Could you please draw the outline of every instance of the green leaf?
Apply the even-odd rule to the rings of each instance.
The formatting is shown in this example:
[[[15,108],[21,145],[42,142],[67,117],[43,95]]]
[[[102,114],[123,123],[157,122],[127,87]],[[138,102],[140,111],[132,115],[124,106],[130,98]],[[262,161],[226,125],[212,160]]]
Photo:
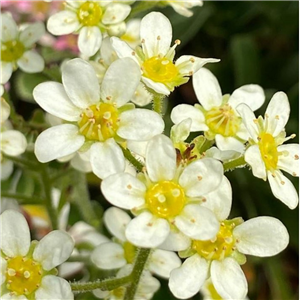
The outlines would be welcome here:
[[[232,38],[230,45],[230,49],[234,66],[235,84],[238,87],[245,84],[249,84],[256,83],[260,82],[260,64],[259,60],[258,49],[255,43],[253,38],[249,35],[237,35]]]
[[[35,103],[35,101],[32,94],[33,93],[33,89],[39,84],[46,81],[49,81],[49,77],[41,73],[32,74],[22,73],[24,72],[20,72],[16,75],[15,84],[16,92],[19,97],[26,102]]]

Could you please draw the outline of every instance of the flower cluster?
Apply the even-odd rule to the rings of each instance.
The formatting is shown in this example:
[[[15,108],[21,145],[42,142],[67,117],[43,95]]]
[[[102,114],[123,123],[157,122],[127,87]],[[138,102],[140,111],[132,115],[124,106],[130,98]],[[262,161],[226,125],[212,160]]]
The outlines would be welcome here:
[[[254,112],[262,107],[266,98],[263,88],[256,84],[248,84],[235,89],[231,95],[223,94],[219,83],[213,72],[203,67],[206,63],[218,63],[220,59],[183,55],[175,59],[175,49],[182,43],[176,39],[172,47],[172,24],[162,12],[151,11],[141,19],[132,18],[135,14],[156,5],[164,6],[169,5],[178,13],[187,17],[192,16],[192,7],[204,5],[202,1],[79,1],[68,0],[62,5],[58,4],[47,20],[48,37],[52,42],[39,54],[32,48],[45,34],[45,27],[38,17],[35,23],[17,25],[9,12],[1,14],[1,81],[7,91],[12,72],[18,68],[27,73],[43,72],[30,92],[32,105],[40,108],[29,121],[18,116],[6,90],[1,91],[1,180],[6,180],[1,217],[1,299],[74,299],[74,292],[92,292],[95,297],[114,300],[151,299],[160,286],[159,277],[167,280],[170,291],[177,299],[188,299],[200,292],[207,299],[247,299],[248,283],[241,266],[246,263],[246,255],[265,257],[277,255],[289,245],[289,234],[284,224],[274,216],[257,216],[244,221],[232,208],[233,190],[225,172],[240,167],[248,167],[254,176],[269,182],[273,195],[293,210],[298,206],[298,194],[291,180],[281,172],[286,172],[295,177],[299,176],[299,144],[285,143],[296,135],[286,136],[286,126],[290,113],[289,100],[284,92],[276,92],[267,106],[264,116],[255,117]],[[190,78],[199,104],[181,104],[174,106],[169,116],[173,124],[169,136],[165,131],[169,124],[163,114],[163,101],[179,86],[188,82]],[[64,61],[58,66],[49,57],[60,41],[56,36],[65,35],[71,42],[60,45],[60,50],[73,44],[72,55],[65,51]],[[103,207],[90,199],[84,173],[89,173],[89,179],[101,194]],[[74,273],[79,282],[69,282],[64,278],[73,279]],[[79,53],[73,43],[77,34]],[[31,241],[30,232],[40,241]],[[15,197],[13,205],[6,204]],[[20,167],[14,171],[13,163]]]

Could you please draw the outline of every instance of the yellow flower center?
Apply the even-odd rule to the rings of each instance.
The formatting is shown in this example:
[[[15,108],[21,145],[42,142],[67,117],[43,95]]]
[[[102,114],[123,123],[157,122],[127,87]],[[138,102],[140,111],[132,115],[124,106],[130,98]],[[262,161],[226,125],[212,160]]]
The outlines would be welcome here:
[[[154,82],[158,82],[165,83],[172,82],[178,74],[179,73],[177,68],[173,63],[173,62],[168,59],[164,57],[156,56],[153,57],[148,59],[142,64],[143,76],[144,76],[154,81]]]
[[[117,109],[114,105],[105,103],[101,103],[97,105],[93,105],[89,107],[81,114],[81,118],[78,124],[80,129],[80,133],[90,140],[103,141],[115,136],[117,130],[119,126],[119,117],[118,119],[119,114]]]
[[[19,41],[17,40],[10,40],[12,41],[8,41],[1,44],[1,60],[5,62],[11,62],[16,61],[24,55],[25,49],[24,45]]]
[[[258,143],[262,158],[264,162],[267,169],[268,170],[273,170],[277,168],[278,158],[278,152],[276,143],[274,138],[271,134],[267,133],[261,133],[259,137],[259,143]]]
[[[88,1],[84,3],[79,7],[77,14],[79,22],[84,26],[94,26],[98,25],[101,20],[102,15],[103,13],[102,9],[97,3]]]
[[[43,270],[40,264],[36,262],[32,259],[27,257],[17,256],[17,257],[9,259],[7,263],[6,275],[7,289],[19,295],[29,295],[37,290],[40,285],[43,274]]]
[[[136,254],[137,247],[136,247],[130,243],[126,241],[123,245],[124,252],[124,256],[128,264],[132,264],[134,261]]]
[[[236,225],[233,221],[223,221],[221,224],[220,229],[215,239],[211,240],[205,241],[194,240],[192,244],[192,248],[201,256],[208,260],[221,260],[231,255],[234,250],[235,239],[232,233],[233,230]]]
[[[161,218],[172,218],[176,216],[181,212],[184,207],[186,200],[184,191],[181,186],[171,181],[163,181],[156,184],[149,189],[146,193],[146,202],[149,210],[155,215]]]
[[[206,123],[210,130],[212,132],[215,134],[219,134],[226,137],[232,136],[236,136],[235,135],[239,129],[241,122],[241,118],[237,116],[233,109],[232,109],[230,105],[226,104],[220,107],[215,107],[213,108],[205,114],[206,116]]]

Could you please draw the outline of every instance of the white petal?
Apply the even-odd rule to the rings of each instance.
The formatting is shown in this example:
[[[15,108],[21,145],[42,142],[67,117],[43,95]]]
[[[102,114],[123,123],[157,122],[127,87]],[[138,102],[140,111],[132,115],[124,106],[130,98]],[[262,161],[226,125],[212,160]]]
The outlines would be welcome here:
[[[171,180],[174,178],[176,169],[176,152],[170,139],[164,135],[157,135],[149,141],[147,148],[146,155],[146,165],[147,171],[151,181],[156,182],[164,180]]]
[[[153,111],[145,109],[132,109],[134,110],[129,110],[122,113],[119,115],[120,121],[119,128],[117,134],[124,139],[140,141],[144,141],[148,140],[154,136],[162,133],[165,125],[163,120],[160,115]]]
[[[35,100],[43,109],[51,114],[64,120],[71,121],[78,121],[80,117],[82,110],[75,106],[69,99],[62,84],[55,82],[46,82],[40,84],[34,88],[33,92],[33,96]]]
[[[186,299],[191,297],[198,293],[208,275],[208,264],[205,259],[201,258],[198,254],[196,254],[185,260],[182,266],[172,271],[169,281],[169,287],[171,291],[176,298],[182,299]]]
[[[218,261],[216,260],[212,262],[211,267],[211,276],[213,284],[216,290],[221,297],[225,299],[244,299],[246,296],[248,290],[247,281],[243,272],[239,265],[234,259],[230,258],[226,258],[222,261]]]
[[[299,200],[297,192],[292,182],[279,171],[275,171],[277,172],[274,172],[275,177],[272,176],[271,172],[268,172],[268,178],[272,192],[276,198],[283,202],[286,205],[291,209],[293,209],[297,207]]]
[[[156,93],[164,95],[168,95],[170,94],[170,90],[162,83],[158,82],[154,82],[154,81],[148,78],[144,77],[141,78],[144,84],[149,88],[155,91]]]
[[[202,131],[207,131],[208,129],[207,125],[205,123],[205,117],[203,113],[200,110],[193,106],[185,104],[181,104],[174,107],[171,113],[171,119],[173,123],[177,124],[188,118],[192,118],[191,132]]]
[[[222,151],[227,151],[231,150],[243,153],[245,149],[245,145],[237,139],[234,137],[225,137],[219,134],[217,134],[215,138],[217,147]]]
[[[178,256],[174,252],[161,250],[159,249],[155,249],[153,253],[151,255],[149,262],[149,269],[151,272],[164,278],[169,278],[170,276],[171,271],[176,268],[180,267],[181,263],[181,261]]]
[[[17,38],[18,33],[18,29],[17,25],[12,17],[10,13],[2,13],[1,16],[2,21],[1,24],[1,40],[5,42],[7,41],[14,40]]]
[[[153,99],[153,95],[146,89],[145,85],[141,82],[140,82],[137,88],[137,89],[131,99],[132,100],[130,101],[139,106],[145,106],[150,103]]]
[[[287,122],[289,118],[290,112],[290,107],[287,95],[283,92],[276,92],[272,98],[269,103],[265,114],[265,118],[268,118],[268,123],[267,132],[271,134],[275,137],[282,131],[283,131]]]
[[[228,101],[228,103],[234,110],[239,104],[243,103],[246,104],[250,107],[252,111],[254,111],[261,107],[265,100],[265,96],[264,91],[259,85],[253,84],[248,84],[250,85],[245,85],[235,90],[230,97]]]
[[[183,210],[180,215],[175,218],[175,226],[182,232],[189,237],[193,239],[202,240],[207,240],[211,239],[215,237],[219,230],[220,225],[216,217],[213,212],[208,209],[197,204],[191,204],[186,206]]]
[[[28,298],[26,296],[22,295],[18,296],[14,294],[10,293],[6,293],[8,294],[1,295],[1,300],[27,300]]]
[[[1,256],[0,259],[0,269],[1,273],[0,274],[1,274],[0,281],[0,285],[2,285],[6,280],[6,275],[7,263],[5,259]],[[2,297],[1,298],[2,300]]]
[[[70,285],[67,281],[59,277],[51,275],[46,276],[42,278],[41,286],[39,287],[35,293],[35,299],[40,300],[73,300],[74,298]]]
[[[92,172],[92,168],[91,164],[89,160],[86,160],[84,156],[85,156],[86,152],[90,152],[88,151],[87,151],[83,153],[79,152],[77,152],[72,158],[70,162],[71,166],[75,169],[81,172],[86,173]]]
[[[1,180],[5,180],[12,174],[13,170],[13,162],[10,160],[4,159],[6,160],[2,160],[1,165],[1,170],[0,174],[1,176]]]
[[[74,248],[74,242],[70,235],[63,231],[57,230],[49,232],[45,237],[43,237],[34,250],[33,257],[36,261],[40,262],[45,270],[48,271],[52,269],[66,261],[70,256]]]
[[[222,221],[227,219],[231,210],[232,200],[232,189],[229,181],[224,175],[221,183],[219,187],[214,191],[210,193],[205,195],[205,197],[206,201],[202,203],[201,207],[205,207],[209,209],[215,214],[219,221]]]
[[[35,73],[43,71],[44,67],[44,61],[42,57],[39,54],[32,50],[28,51],[26,51],[23,55],[17,62],[18,66],[24,71],[28,73]]]
[[[161,244],[159,246],[160,249],[171,251],[183,251],[190,247],[191,242],[190,238],[189,238],[178,230],[176,228],[176,231],[171,229],[171,230],[168,236],[165,241]]]
[[[37,138],[35,145],[35,154],[37,158],[40,162],[48,162],[55,159],[71,154],[75,152],[83,145],[85,140],[84,136],[79,135],[78,131],[78,127],[72,124],[63,124],[56,126],[52,127],[42,132]]]
[[[28,225],[24,216],[20,213],[14,210],[6,210],[0,215],[1,233],[1,242],[0,247],[4,254],[10,257],[25,256],[28,252],[30,245],[30,234]]]
[[[187,196],[192,197],[198,197],[213,191],[219,186],[222,180],[223,176],[223,168],[222,164],[218,161],[214,159],[208,158],[204,158],[193,162],[184,169],[179,179],[179,183],[184,189]]]
[[[89,57],[93,56],[100,48],[102,40],[102,34],[100,30],[97,26],[84,26],[80,31],[78,39],[78,45],[80,52]]]
[[[127,103],[133,95],[140,81],[140,70],[137,64],[130,58],[122,58],[124,59],[119,59],[112,63],[106,72],[102,83],[101,90],[101,99],[107,102],[116,103],[117,107],[120,107]],[[130,76],[127,75],[130,74]]]
[[[108,5],[106,10],[104,14],[102,19],[102,23],[106,25],[112,24],[116,24],[121,22],[124,21],[129,14],[131,9],[132,8],[128,5],[117,3],[113,3],[109,5]]]
[[[93,251],[91,255],[91,259],[92,261],[98,268],[103,269],[117,269],[123,267],[127,263],[125,258],[124,257],[124,250],[122,246],[116,243],[110,242],[99,245]]]
[[[241,224],[234,228],[233,233],[234,237],[240,241],[236,245],[237,249],[242,253],[262,257],[266,257],[273,256],[279,253],[284,250],[287,246],[289,242],[289,235],[285,226],[278,219],[271,217],[256,217]]]
[[[266,174],[266,169],[263,159],[262,161],[261,153],[259,149],[258,145],[253,145],[248,148],[245,153],[245,161],[251,166],[253,175],[256,177],[266,180],[267,172]]]
[[[37,23],[29,24],[20,34],[19,39],[23,44],[25,47],[29,47],[33,45],[35,43],[43,36],[45,32],[45,28],[44,23],[40,22],[35,22]]]
[[[134,51],[127,43],[116,37],[111,37],[110,39],[112,46],[116,52],[119,58],[132,58],[139,66],[139,63],[134,54],[133,55]]]
[[[289,144],[285,145],[282,145],[277,148],[278,152],[284,152],[283,155],[278,156],[278,161],[277,168],[285,171],[289,173],[294,176],[299,176],[299,144]]]
[[[103,219],[106,226],[112,235],[116,237],[122,241],[126,241],[125,232],[126,227],[131,220],[130,216],[125,212],[122,210],[115,207],[111,207],[105,211]]]
[[[20,132],[16,130],[8,130],[1,133],[1,151],[2,151],[6,154],[12,156],[17,156],[25,152],[27,145],[27,141],[24,135]]]
[[[165,55],[167,52],[169,50],[172,38],[172,29],[171,24],[168,18],[161,13],[157,12],[151,12],[144,17],[141,22],[140,31],[140,36],[144,43],[142,44],[145,55],[146,53],[146,58],[150,58],[159,54]]]
[[[143,205],[145,201],[144,196],[146,189],[145,185],[135,177],[127,173],[119,173],[110,176],[104,179],[101,184],[101,189],[103,194],[108,201],[114,205],[120,207],[124,209],[132,209],[139,206]]]
[[[208,111],[214,107],[220,106],[222,102],[222,94],[220,86],[216,77],[208,69],[202,68],[193,75],[193,85],[195,93],[199,102],[203,105],[204,109]]]
[[[256,120],[256,118],[253,112],[249,106],[245,104],[240,104],[236,109],[240,116],[241,116],[242,120],[250,135],[252,139],[256,142],[258,142],[257,138],[259,134],[257,126],[255,122]]]
[[[177,59],[175,64],[179,71],[181,75],[190,75],[195,73],[202,67],[206,64],[209,63],[213,63],[221,61],[219,59],[209,58],[202,58],[189,55],[183,55]]]
[[[93,172],[100,178],[103,179],[113,174],[125,171],[125,159],[122,151],[114,139],[109,139],[104,142],[95,143],[91,146],[90,153],[90,160],[92,167]]]
[[[137,217],[132,220],[128,225],[125,232],[127,239],[133,244],[139,247],[152,248],[159,246],[167,237],[170,231],[169,223],[164,219],[154,217],[151,213],[147,212],[143,212]]]
[[[76,106],[84,109],[91,105],[100,102],[100,88],[96,73],[91,65],[83,60],[78,58],[69,61],[63,65],[62,70],[62,81],[66,92],[72,102]]]
[[[1,74],[0,78],[0,82],[1,84],[5,84],[9,80],[11,76],[13,71],[13,67],[12,63],[8,62],[8,63],[1,61],[0,70]]]
[[[49,32],[55,35],[62,35],[69,34],[74,32],[78,29],[80,25],[77,19],[77,16],[75,12],[67,10],[65,10],[57,13],[51,16],[48,20],[47,24],[47,28]]]
[[[177,124],[171,127],[171,131],[170,136],[171,139],[174,144],[182,142],[186,140],[190,134],[190,130],[192,123],[192,119],[190,118],[183,120]]]

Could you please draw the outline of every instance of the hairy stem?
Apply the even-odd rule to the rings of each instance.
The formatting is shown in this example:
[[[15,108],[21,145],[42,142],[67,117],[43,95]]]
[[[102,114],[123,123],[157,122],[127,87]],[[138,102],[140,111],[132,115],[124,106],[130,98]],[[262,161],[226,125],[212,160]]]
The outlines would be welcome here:
[[[144,167],[142,163],[137,160],[131,153],[130,150],[126,149],[121,146],[120,146],[125,158],[140,172],[142,171]]]
[[[137,256],[131,275],[132,281],[130,285],[128,287],[125,294],[124,300],[133,300],[136,293],[139,281],[143,271],[146,263],[151,251],[151,249],[140,248],[138,252]]]
[[[153,93],[153,111],[154,111],[161,115],[162,117],[163,113],[163,105],[164,95],[159,94],[155,93],[154,95]]]
[[[246,164],[244,157],[245,156],[242,156],[238,158],[230,161],[223,164],[224,170],[224,172],[231,171],[236,168],[240,168],[245,166]]]
[[[99,280],[92,282],[71,282],[70,284],[73,292],[78,293],[82,293],[92,291],[96,289],[107,290],[113,290],[121,286],[123,286],[127,284],[131,281],[131,277],[129,274],[129,276],[118,278],[111,279]]]

